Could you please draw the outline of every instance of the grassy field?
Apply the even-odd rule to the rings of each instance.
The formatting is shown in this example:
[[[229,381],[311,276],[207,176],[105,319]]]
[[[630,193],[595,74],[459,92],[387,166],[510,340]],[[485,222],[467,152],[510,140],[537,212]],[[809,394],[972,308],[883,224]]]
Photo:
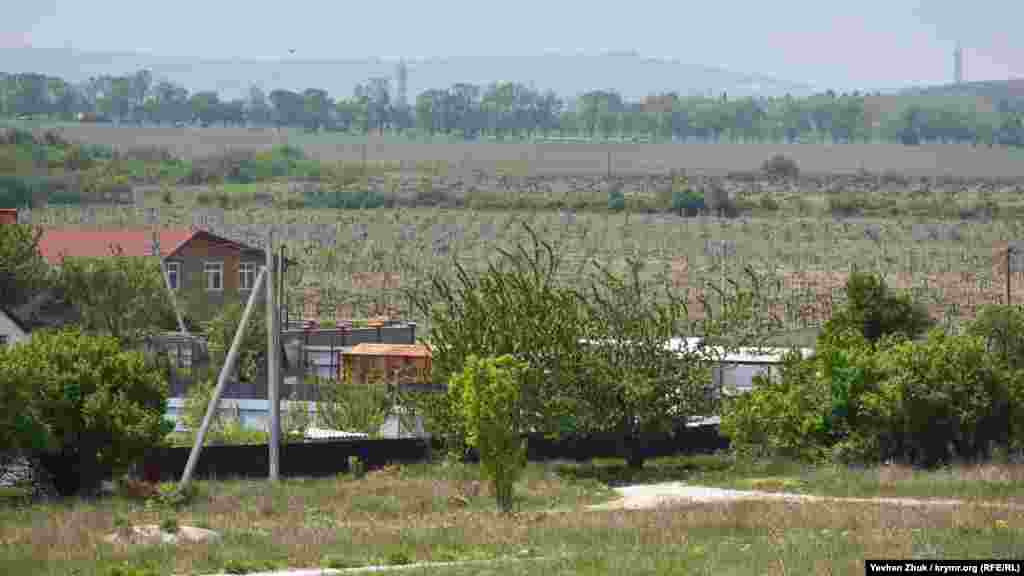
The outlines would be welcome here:
[[[862,574],[864,558],[1019,558],[1024,556],[1024,518],[1018,513],[970,505],[953,508],[899,508],[869,504],[744,502],[724,504],[690,504],[644,511],[587,511],[584,506],[608,501],[613,495],[591,475],[570,473],[566,464],[531,464],[519,487],[519,512],[509,518],[498,514],[486,488],[478,489],[479,472],[476,466],[425,464],[378,470],[359,480],[349,476],[315,480],[291,479],[274,486],[261,481],[201,481],[195,501],[178,509],[149,506],[125,497],[0,510],[0,565],[5,573],[90,576],[111,574],[114,567],[148,569],[154,574],[235,573],[285,567],[334,567],[519,557],[525,561],[483,567],[420,570],[421,574],[536,574],[539,570],[557,574]],[[870,495],[889,493],[960,497],[979,493],[967,468],[945,476],[941,473],[887,476],[866,471],[850,480],[846,492]],[[172,520],[181,525],[207,527],[223,534],[221,543],[140,548],[104,543],[103,536],[126,524],[166,523]],[[742,471],[724,469],[718,460],[707,458],[649,463],[653,472],[672,478],[745,481]],[[983,489],[984,500],[1020,501],[1019,469],[995,475],[1005,480]],[[615,464],[601,461],[590,468],[614,469]]]
[[[951,145],[929,145],[910,147],[894,144],[861,144],[839,145],[708,144],[678,143],[651,144],[597,143],[503,143],[416,141],[396,137],[358,136],[331,133],[307,134],[295,129],[285,130],[211,127],[207,128],[140,127],[68,123],[59,125],[67,138],[123,148],[154,146],[166,148],[179,156],[191,159],[235,149],[263,150],[285,143],[301,147],[313,157],[328,161],[415,163],[419,161],[444,161],[461,169],[493,171],[500,163],[525,162],[533,174],[606,174],[609,170],[608,161],[611,154],[611,172],[618,175],[664,173],[672,169],[684,169],[712,173],[758,170],[765,160],[778,152],[792,157],[805,172],[822,174],[853,173],[862,170],[874,173],[895,172],[915,177],[940,177],[950,175],[961,177],[1016,178],[1024,176],[1024,152],[1019,150]]]

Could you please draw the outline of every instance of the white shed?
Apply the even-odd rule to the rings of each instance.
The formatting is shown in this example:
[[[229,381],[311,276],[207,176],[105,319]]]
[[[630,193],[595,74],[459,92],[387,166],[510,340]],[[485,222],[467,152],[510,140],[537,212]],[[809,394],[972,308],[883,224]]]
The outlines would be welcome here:
[[[0,307],[0,346],[12,345],[18,343],[23,342],[28,340],[30,336],[28,330],[21,321],[10,312],[4,308]]]

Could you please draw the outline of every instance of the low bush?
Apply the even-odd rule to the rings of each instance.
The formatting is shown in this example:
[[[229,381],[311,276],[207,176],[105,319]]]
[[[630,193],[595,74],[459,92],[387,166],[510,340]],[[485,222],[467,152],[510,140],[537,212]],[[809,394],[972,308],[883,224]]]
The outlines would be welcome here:
[[[0,174],[0,208],[22,208],[35,206],[33,200],[41,186],[41,179],[24,176]]]
[[[781,154],[776,154],[764,162],[762,166],[762,171],[771,176],[787,178],[795,178],[799,176],[800,171],[795,161]]]
[[[97,491],[101,480],[116,471],[126,470],[150,448],[159,445],[173,426],[165,418],[168,390],[164,375],[147,365],[142,353],[123,351],[116,338],[90,335],[73,329],[56,332],[38,332],[28,343],[0,350],[0,445],[34,451],[54,478],[57,489],[63,494]]]

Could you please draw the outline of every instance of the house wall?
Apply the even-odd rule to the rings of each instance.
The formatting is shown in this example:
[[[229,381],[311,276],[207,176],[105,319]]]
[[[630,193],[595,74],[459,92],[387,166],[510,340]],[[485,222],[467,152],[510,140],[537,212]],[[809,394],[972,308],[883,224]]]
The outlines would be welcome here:
[[[180,249],[174,258],[168,258],[167,262],[180,262],[181,272],[179,294],[198,297],[202,301],[205,312],[213,314],[228,302],[241,300],[244,302],[249,296],[249,291],[239,291],[239,269],[242,262],[253,263],[256,267],[256,276],[260,265],[265,264],[265,257],[259,251],[248,251],[241,253],[235,248],[210,241],[204,238],[196,238]],[[223,291],[207,291],[204,263],[217,261],[223,262]],[[264,301],[262,292],[257,301]]]
[[[29,336],[16,324],[4,312],[0,311],[0,336],[5,336],[6,342],[9,345],[27,340]],[[5,338],[0,338],[1,341]]]

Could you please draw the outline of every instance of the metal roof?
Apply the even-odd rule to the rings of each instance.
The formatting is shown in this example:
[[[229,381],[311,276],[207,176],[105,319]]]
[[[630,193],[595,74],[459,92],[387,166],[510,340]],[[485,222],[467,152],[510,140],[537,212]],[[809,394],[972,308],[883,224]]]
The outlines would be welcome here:
[[[431,353],[429,347],[421,344],[398,344],[376,343],[361,343],[342,354],[349,355],[382,356],[421,357],[430,357]]]
[[[704,347],[715,356],[720,357],[722,362],[744,364],[776,364],[781,363],[784,356],[792,348],[780,347],[741,347],[732,351],[726,351],[726,347],[710,345]],[[696,352],[704,339],[697,337],[673,337],[666,345],[666,349],[681,352]],[[814,350],[809,348],[796,348],[803,358],[808,358],[814,354]],[[602,342],[601,341],[584,339],[580,341],[581,344]],[[608,343],[614,343],[614,340],[603,340]],[[622,342],[628,344],[628,341]]]

